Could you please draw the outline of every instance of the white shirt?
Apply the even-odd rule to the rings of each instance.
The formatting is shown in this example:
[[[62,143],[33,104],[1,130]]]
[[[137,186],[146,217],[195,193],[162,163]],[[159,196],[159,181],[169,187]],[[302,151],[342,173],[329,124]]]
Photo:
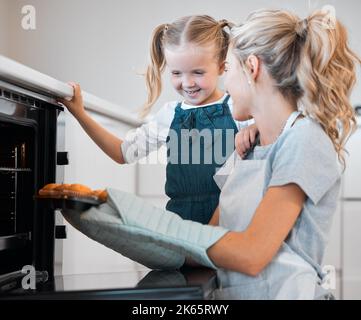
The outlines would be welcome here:
[[[146,156],[151,152],[159,149],[162,145],[166,144],[166,140],[169,132],[170,126],[173,120],[175,112],[175,109],[179,102],[177,101],[172,101],[164,104],[164,106],[144,124],[140,127],[129,131],[121,145],[121,149],[125,163],[132,163]],[[224,94],[223,97],[216,101],[211,103],[197,106],[187,104],[183,101],[180,107],[185,110],[193,108],[200,108],[215,104],[221,104],[228,94]],[[249,121],[235,121],[238,129],[250,125]],[[227,103],[232,114],[233,102],[230,97]]]

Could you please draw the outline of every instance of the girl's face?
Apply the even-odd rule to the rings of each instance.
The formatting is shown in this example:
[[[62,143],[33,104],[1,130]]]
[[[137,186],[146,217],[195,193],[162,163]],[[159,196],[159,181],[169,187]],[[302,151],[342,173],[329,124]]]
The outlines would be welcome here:
[[[210,103],[221,98],[223,94],[217,87],[218,81],[218,77],[224,72],[224,63],[220,64],[218,60],[215,56],[215,52],[213,46],[205,47],[188,44],[180,47],[165,48],[165,59],[171,75],[171,81],[173,86],[178,93],[185,98],[186,103],[193,105],[200,105]]]
[[[242,121],[249,119],[251,102],[251,87],[249,83],[249,78],[238,59],[231,50],[228,51],[225,70],[226,71],[225,82],[225,86],[227,91],[232,98],[233,104],[233,116],[235,120]]]

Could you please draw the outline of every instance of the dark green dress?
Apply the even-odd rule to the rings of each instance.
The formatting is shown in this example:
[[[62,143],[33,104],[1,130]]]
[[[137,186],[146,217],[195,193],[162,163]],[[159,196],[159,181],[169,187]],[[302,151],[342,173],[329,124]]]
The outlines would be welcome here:
[[[165,192],[170,199],[167,204],[166,209],[178,214],[183,218],[207,224],[212,216],[219,202],[220,190],[214,181],[213,176],[234,150],[234,137],[238,130],[231,113],[228,104],[229,96],[227,96],[222,103],[188,109],[181,109],[181,102],[176,106],[174,118],[171,124],[167,140],[168,164],[167,162]]]

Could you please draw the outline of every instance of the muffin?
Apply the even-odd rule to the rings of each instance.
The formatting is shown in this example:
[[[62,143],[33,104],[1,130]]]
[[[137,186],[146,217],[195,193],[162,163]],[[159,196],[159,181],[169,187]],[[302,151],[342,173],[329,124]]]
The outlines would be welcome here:
[[[98,200],[103,201],[101,202],[106,202],[107,200],[107,191],[103,189],[99,190],[97,190],[93,191],[93,196]]]
[[[62,185],[55,183],[51,183],[46,185],[41,189],[39,191],[39,195],[42,196],[59,196],[60,194],[59,190],[56,189]]]
[[[98,190],[94,190],[94,191],[90,188],[84,185],[80,184],[62,184],[52,183],[48,184],[39,190],[39,196],[43,197],[56,198],[66,198],[70,197],[85,198],[89,198],[97,200],[104,202],[107,200],[107,193],[105,189]]]
[[[64,186],[63,193],[63,194],[67,196],[82,197],[92,197],[92,189],[84,185],[80,184],[72,184]]]

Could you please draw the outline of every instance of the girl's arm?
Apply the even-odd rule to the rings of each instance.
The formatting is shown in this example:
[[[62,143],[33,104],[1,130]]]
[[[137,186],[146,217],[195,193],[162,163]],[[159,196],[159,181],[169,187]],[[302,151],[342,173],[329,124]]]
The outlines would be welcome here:
[[[120,164],[124,164],[125,162],[121,149],[121,145],[123,141],[108,131],[94,120],[85,112],[81,116],[77,118],[78,121],[83,128],[92,140],[111,158],[115,161]]]
[[[83,103],[80,86],[78,84],[70,83],[74,89],[74,95],[70,101],[65,99],[58,99],[58,101],[65,105],[69,111],[73,114],[85,131],[94,142],[111,158],[118,163],[123,164],[125,163],[121,148],[121,145],[123,141],[108,131],[91,118],[86,112],[84,108]]]
[[[291,230],[301,211],[306,197],[302,189],[297,184],[289,184],[284,186],[274,187],[269,188],[257,209],[253,218],[250,224],[246,230],[242,232],[229,232],[211,247],[207,251],[209,257],[216,266],[254,276],[258,275],[270,262],[281,246],[283,242]]]
[[[215,210],[213,215],[208,224],[210,225],[217,226],[219,225],[219,206],[217,206],[217,208]]]

